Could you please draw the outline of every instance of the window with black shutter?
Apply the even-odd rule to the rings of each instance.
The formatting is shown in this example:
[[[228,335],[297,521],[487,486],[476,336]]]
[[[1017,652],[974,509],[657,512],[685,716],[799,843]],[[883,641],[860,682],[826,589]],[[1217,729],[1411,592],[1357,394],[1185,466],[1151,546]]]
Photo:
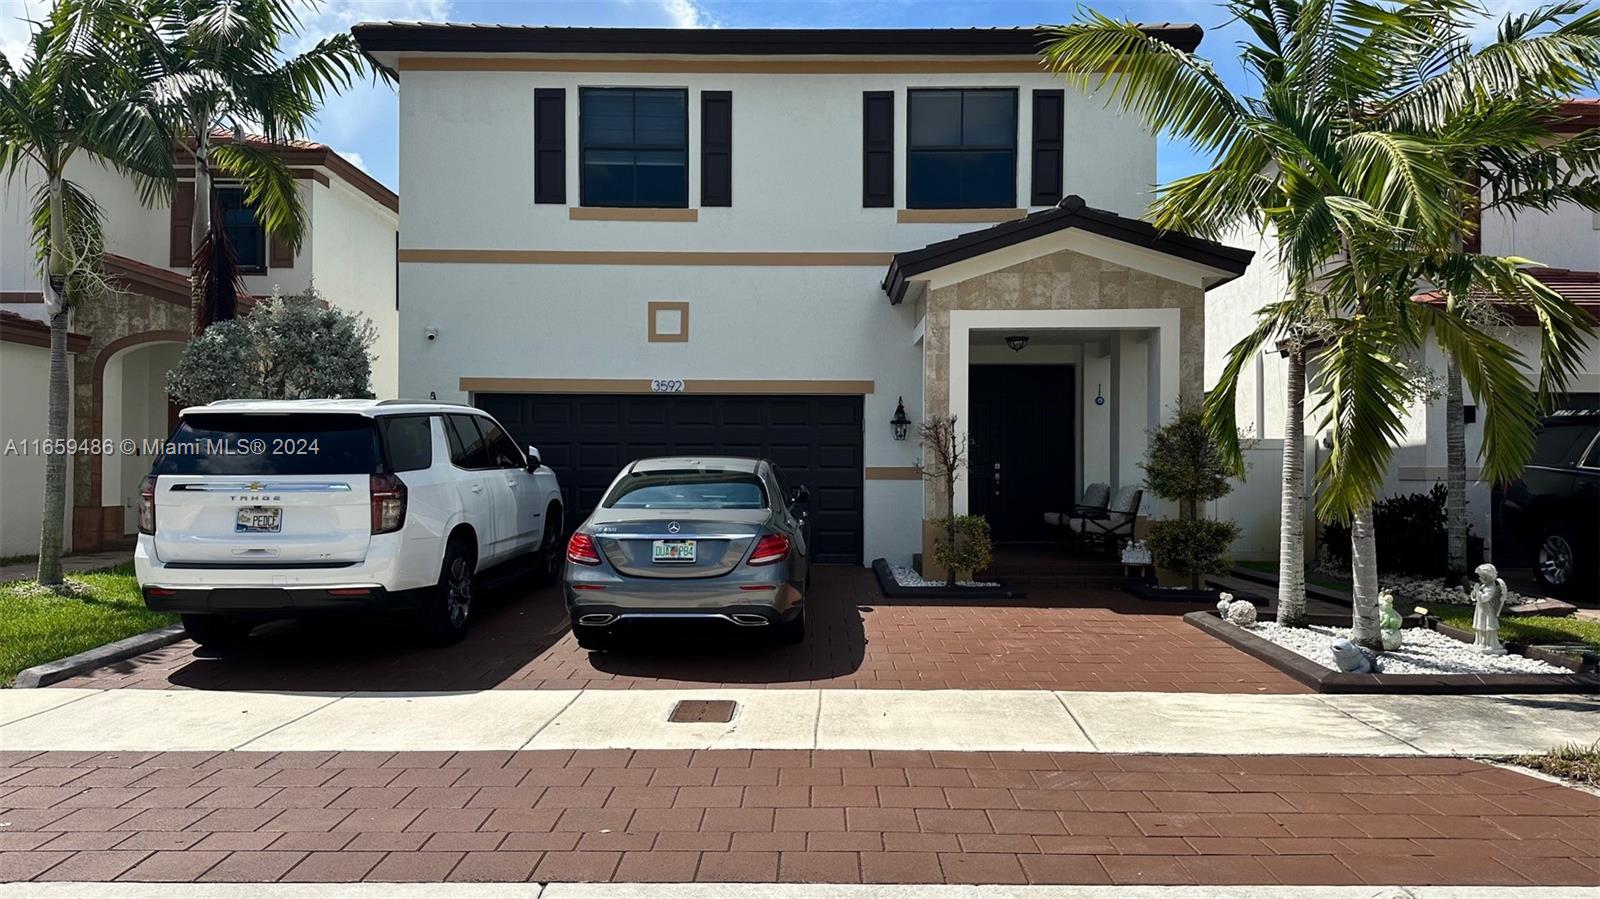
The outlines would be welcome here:
[[[1060,90],[1035,90],[1032,94],[1033,105],[1032,128],[1032,145],[1030,206],[1052,206],[1058,203],[1064,194],[1063,182],[1064,150],[1064,92]]]
[[[535,89],[535,161],[535,203],[562,204],[566,203],[565,122],[565,89]]]
[[[726,207],[732,205],[731,170],[731,91],[702,91],[701,175],[702,179],[700,205],[704,207]]]
[[[913,208],[1010,208],[1016,202],[1016,91],[1009,89],[919,89],[908,91],[907,206]]]
[[[864,91],[863,122],[863,207],[894,207],[894,94],[888,91]]]
[[[265,272],[267,264],[267,233],[246,198],[246,190],[240,186],[218,186],[214,188],[217,204],[220,209],[223,227],[240,269],[249,272]]]
[[[581,198],[582,206],[617,207],[686,208],[688,204],[687,123],[687,90],[678,89],[585,88],[580,90]]]

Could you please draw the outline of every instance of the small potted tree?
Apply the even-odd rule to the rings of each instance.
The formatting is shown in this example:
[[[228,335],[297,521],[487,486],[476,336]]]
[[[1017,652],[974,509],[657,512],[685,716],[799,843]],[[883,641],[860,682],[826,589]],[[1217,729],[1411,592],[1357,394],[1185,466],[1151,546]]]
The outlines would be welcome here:
[[[940,486],[944,500],[945,515],[937,522],[942,535],[932,546],[933,561],[941,569],[947,588],[955,588],[964,573],[968,578],[988,567],[992,559],[992,544],[987,520],[980,516],[955,516],[954,511],[955,485],[967,463],[967,437],[958,430],[956,415],[932,417],[919,428],[924,454],[921,470],[924,478]]]
[[[1148,543],[1163,586],[1176,575],[1187,588],[1158,590],[1159,598],[1192,600],[1217,598],[1214,592],[1201,590],[1203,577],[1224,572],[1232,565],[1226,554],[1240,530],[1236,523],[1206,519],[1201,514],[1201,505],[1230,493],[1229,470],[1219,447],[1207,431],[1199,408],[1180,408],[1173,420],[1152,434],[1145,461],[1146,487],[1152,494],[1177,504],[1179,517],[1151,523]]]

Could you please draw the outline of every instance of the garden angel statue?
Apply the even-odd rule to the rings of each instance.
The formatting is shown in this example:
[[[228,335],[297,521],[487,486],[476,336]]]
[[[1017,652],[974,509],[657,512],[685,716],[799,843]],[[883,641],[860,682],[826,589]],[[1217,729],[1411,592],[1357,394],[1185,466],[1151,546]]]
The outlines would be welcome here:
[[[1474,571],[1479,582],[1471,589],[1471,596],[1474,606],[1472,625],[1474,633],[1474,649],[1485,655],[1505,655],[1507,651],[1500,642],[1498,635],[1500,616],[1510,594],[1505,581],[1499,578],[1495,565],[1484,563]]]

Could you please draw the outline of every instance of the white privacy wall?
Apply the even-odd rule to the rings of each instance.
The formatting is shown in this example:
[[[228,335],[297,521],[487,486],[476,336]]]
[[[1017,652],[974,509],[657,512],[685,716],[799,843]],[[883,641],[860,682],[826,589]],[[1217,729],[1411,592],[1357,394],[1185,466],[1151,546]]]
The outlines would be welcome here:
[[[12,342],[0,342],[0,448],[6,439],[24,440],[43,439],[47,436],[47,396],[49,372],[49,349]],[[38,552],[43,505],[45,458],[38,453],[0,453],[0,555],[32,554]],[[70,546],[73,501],[72,482],[69,470],[64,538]],[[70,395],[72,367],[69,360],[68,370]],[[69,408],[68,434],[73,433]]]

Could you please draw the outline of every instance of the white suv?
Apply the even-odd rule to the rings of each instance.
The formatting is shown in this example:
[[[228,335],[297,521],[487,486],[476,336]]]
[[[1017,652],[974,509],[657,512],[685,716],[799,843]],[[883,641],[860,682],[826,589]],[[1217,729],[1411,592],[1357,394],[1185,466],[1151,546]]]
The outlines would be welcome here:
[[[467,628],[477,573],[512,574],[531,562],[535,577],[553,583],[561,564],[562,502],[557,478],[531,446],[525,454],[490,415],[468,406],[404,400],[225,401],[182,410],[178,425],[141,487],[135,568],[146,605],[155,610],[179,612],[189,635],[202,645],[238,642],[261,620],[344,611],[404,611],[412,614],[427,637],[441,643],[459,639]]]

